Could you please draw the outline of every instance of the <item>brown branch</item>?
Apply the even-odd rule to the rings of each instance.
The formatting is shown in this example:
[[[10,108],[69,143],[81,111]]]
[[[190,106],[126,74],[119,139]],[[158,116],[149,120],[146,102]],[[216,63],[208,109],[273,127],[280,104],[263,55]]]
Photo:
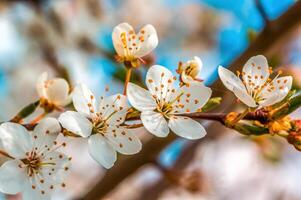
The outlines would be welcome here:
[[[134,173],[142,166],[148,163],[152,162],[153,158],[157,156],[164,148],[176,139],[175,134],[171,134],[166,138],[154,138],[145,144],[141,152],[135,155],[128,157],[123,157],[116,163],[114,167],[107,171],[105,175],[87,194],[83,199],[89,200],[100,199],[110,192],[120,183],[126,178]],[[234,71],[238,69],[252,56],[259,54],[269,55],[273,47],[283,38],[289,35],[301,21],[301,1],[298,1],[284,14],[275,21],[271,21],[250,45],[246,51],[242,54],[230,65],[230,69]],[[226,94],[223,99],[224,99],[222,107],[224,111],[231,109],[231,105],[233,105],[234,99],[233,95]],[[212,85],[217,88],[223,88],[222,82],[218,81]],[[217,134],[220,132],[212,132],[208,128],[208,135]],[[206,138],[202,139],[206,141]]]

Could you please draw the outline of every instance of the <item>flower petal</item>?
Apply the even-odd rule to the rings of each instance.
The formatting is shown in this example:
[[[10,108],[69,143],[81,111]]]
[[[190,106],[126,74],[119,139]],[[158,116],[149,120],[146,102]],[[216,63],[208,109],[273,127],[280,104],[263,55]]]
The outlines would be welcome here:
[[[56,78],[51,80],[46,81],[45,87],[46,97],[48,100],[56,105],[61,106],[65,102],[69,95],[69,85],[65,79],[60,78]]]
[[[212,90],[208,87],[207,87],[200,83],[191,83],[191,84],[181,87],[172,98],[171,100],[175,101],[174,105],[173,103],[174,111],[176,113],[189,113],[196,112],[197,110],[202,108],[207,102],[211,96],[212,92]],[[178,100],[174,100],[178,97],[179,97]]]
[[[91,135],[92,129],[92,123],[85,117],[79,113],[77,112],[72,111],[69,111],[62,113],[58,119],[62,126],[63,127],[69,131],[73,132],[73,133],[85,138]]]
[[[250,91],[254,89],[262,86],[267,80],[270,74],[269,72],[269,68],[267,60],[263,55],[256,55],[258,56],[251,57],[246,63],[243,68],[243,70],[242,77],[246,84],[248,91]]]
[[[124,122],[127,113],[128,107],[127,100],[126,96],[120,94],[116,94],[105,98],[103,99],[102,100],[100,104],[99,111],[100,115],[106,120],[108,124],[118,125]]]
[[[157,112],[151,111],[145,111],[141,113],[141,120],[145,128],[151,133],[159,137],[166,137],[169,133],[170,132],[168,126],[168,124],[163,115]]]
[[[96,102],[96,101],[95,97],[88,87],[84,84],[78,84],[74,90],[73,95],[73,103],[75,108],[78,112],[83,114],[86,116],[94,116],[96,111],[97,111]]]
[[[106,131],[105,136],[109,141],[109,142],[115,150],[122,154],[129,155],[135,154],[139,152],[141,150],[142,146],[142,145],[138,137],[135,135],[129,130],[121,127],[111,126],[107,132]]]
[[[22,194],[22,199],[25,200],[51,200],[51,195],[47,190],[47,192],[45,191],[41,188],[32,189],[32,185],[30,184],[28,184],[24,186],[24,190]],[[45,193],[43,195],[42,193],[42,189]]]
[[[40,122],[35,128],[32,134],[31,134],[33,142],[33,146],[38,149],[36,150],[39,151],[40,151],[46,148],[46,149],[52,147],[58,135],[61,131],[61,127],[57,119],[53,118],[45,118],[40,121]]]
[[[129,34],[129,32],[134,32],[134,30],[132,26],[127,23],[122,23],[118,25],[113,29],[112,36],[113,44],[116,51],[119,56],[124,56],[125,51],[124,50],[124,45],[122,41],[122,36],[121,38],[122,33],[126,33],[127,38]],[[127,43],[129,42],[127,41],[126,41]]]
[[[46,98],[45,86],[45,82],[46,82],[48,77],[48,73],[46,72],[45,72],[41,74],[38,78],[36,86],[38,94],[40,98]]]
[[[259,95],[264,100],[259,102],[260,105],[263,106],[269,106],[279,102],[283,100],[287,95],[291,89],[293,80],[291,76],[284,76],[286,77],[282,77],[275,79],[263,89],[262,90]]]
[[[155,65],[151,67],[150,67],[147,73],[146,78],[146,84],[151,94],[160,100],[169,99],[170,96],[175,89],[174,84],[174,77],[171,71],[164,67],[159,65]]]
[[[47,153],[43,158],[43,162],[46,163],[56,163],[52,167],[46,166],[41,169],[41,174],[42,176],[47,178],[48,180],[48,184],[54,185],[61,185],[64,181],[68,174],[69,174],[71,166],[71,162],[69,158],[64,154],[60,152],[54,151],[50,151],[52,152],[45,152]]]
[[[112,167],[117,159],[117,153],[107,141],[108,140],[99,134],[97,134],[90,136],[88,142],[89,148],[89,152],[93,159],[103,166],[104,167],[108,169]]]
[[[191,140],[195,139],[199,139],[205,136],[206,135],[206,131],[202,125],[196,121],[192,119],[187,117],[178,116],[175,116],[171,117],[168,124],[171,130],[176,134],[187,139],[191,139]]]
[[[218,73],[221,80],[227,89],[231,90],[232,92],[234,88],[236,88],[242,90],[246,90],[246,89],[243,83],[234,73],[227,69],[221,66],[219,66],[218,69]]]
[[[154,98],[152,97],[151,93],[143,88],[132,83],[128,83],[127,90],[127,96],[130,103],[133,107],[140,111],[152,110],[156,109],[157,105]]]
[[[140,57],[142,57],[148,54],[154,49],[155,49],[158,44],[158,39],[156,30],[152,25],[148,24],[149,25],[144,26],[139,32],[137,36],[139,43],[139,49],[135,52],[135,56]]]
[[[245,104],[250,107],[256,107],[258,106],[255,101],[247,92],[247,91],[236,88],[234,88],[233,91],[237,98]]]
[[[8,122],[1,124],[0,129],[0,139],[1,139],[4,150],[10,155],[16,158],[24,158],[26,153],[27,152],[31,151],[33,148],[33,143],[29,133],[28,132],[22,125],[14,123]]]
[[[26,181],[26,172],[24,168],[22,168],[18,167],[20,161],[16,160],[11,160],[6,162],[0,167],[0,190],[2,193],[11,194],[15,194],[23,191],[24,185]]]

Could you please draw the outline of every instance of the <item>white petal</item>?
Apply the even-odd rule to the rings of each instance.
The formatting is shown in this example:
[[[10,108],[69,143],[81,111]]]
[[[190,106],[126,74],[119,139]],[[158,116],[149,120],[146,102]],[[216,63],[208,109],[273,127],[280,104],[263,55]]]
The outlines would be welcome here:
[[[243,75],[242,73],[243,80],[244,80],[249,91],[250,91],[254,88],[256,88],[262,86],[267,80],[270,74],[269,72],[269,68],[267,60],[264,56],[260,55],[252,57],[246,62],[246,63],[243,68]]]
[[[113,29],[112,36],[113,44],[116,51],[118,55],[123,56],[124,56],[124,45],[122,41],[121,34],[125,32],[128,38],[129,32],[134,32],[134,30],[131,25],[130,25],[127,23],[122,23],[118,25]],[[128,41],[127,42],[128,44]]]
[[[46,97],[45,86],[45,82],[46,82],[48,77],[48,73],[46,72],[45,72],[41,74],[38,78],[36,86],[38,94],[39,94],[39,97],[44,98]]]
[[[195,80],[190,76],[186,75],[185,71],[184,70],[181,74],[181,80],[185,83],[189,84],[194,82]]]
[[[202,61],[198,56],[194,56],[194,62],[196,62],[198,66],[198,71],[201,71],[203,66],[203,62]]]
[[[155,29],[152,25],[148,24],[141,29],[137,36],[138,38],[143,37],[143,40],[140,40],[140,45],[139,49],[135,52],[135,55],[138,57],[142,57],[148,54],[154,49],[155,49],[158,44],[158,39],[157,34]]]
[[[107,123],[115,125],[118,125],[124,122],[127,113],[128,107],[127,100],[126,96],[120,94],[116,94],[105,98],[101,101],[100,105],[99,110],[100,115],[105,119],[106,119]]]
[[[157,99],[169,99],[170,96],[175,88],[173,82],[174,84],[174,77],[171,71],[164,67],[159,65],[155,65],[151,67],[150,67],[147,73],[146,78],[146,84],[149,90],[152,95],[156,96]]]
[[[256,107],[258,106],[255,101],[245,90],[241,90],[237,88],[234,88],[233,91],[237,98],[245,104],[250,107]]]
[[[205,136],[206,135],[206,131],[202,125],[196,121],[190,118],[186,117],[176,116],[172,116],[174,117],[171,117],[168,124],[171,130],[176,134],[182,137],[189,139],[199,139]]]
[[[96,111],[97,111],[96,102],[95,96],[93,94],[88,87],[84,84],[80,84],[75,87],[72,97],[73,95],[73,103],[75,108],[78,112],[83,114],[87,116],[94,116]]]
[[[291,89],[293,80],[291,76],[284,76],[286,77],[282,77],[275,79],[263,89],[259,95],[264,100],[259,102],[260,105],[263,106],[269,106],[279,102],[283,100],[287,95]]]
[[[24,186],[24,190],[22,194],[22,199],[25,200],[51,200],[51,195],[48,191],[46,192],[45,190],[45,194],[41,194],[42,188],[40,188],[32,189],[32,185],[30,184],[28,184]]]
[[[138,137],[132,133],[131,132],[130,130],[121,127],[117,128],[116,126],[111,126],[105,134],[105,136],[109,141],[109,142],[113,147],[115,150],[122,154],[129,155],[135,154],[139,152],[141,150],[142,146],[142,145]]]
[[[151,133],[159,137],[166,137],[169,133],[168,123],[167,122],[163,115],[157,112],[151,111],[145,111],[141,113],[141,120],[145,128]]]
[[[127,96],[130,103],[133,107],[140,111],[152,110],[156,109],[157,105],[154,98],[152,96],[149,91],[148,91],[143,88],[132,83],[128,83],[127,90]]]
[[[50,166],[46,166],[41,169],[41,175],[47,179],[48,179],[48,183],[54,185],[58,185],[62,184],[69,173],[70,171],[71,166],[71,162],[67,156],[60,152],[52,151],[50,152],[46,152],[46,154],[43,158],[43,162],[46,163],[55,163],[55,165],[51,167]]]
[[[221,80],[227,89],[233,91],[234,88],[237,88],[242,90],[246,90],[246,89],[243,83],[234,73],[227,69],[221,66],[219,66],[218,69],[218,73]]]
[[[18,167],[19,163],[19,161],[17,160],[12,160],[5,162],[0,168],[0,190],[2,193],[11,194],[15,194],[23,191],[23,187],[26,181],[26,172],[24,168],[23,169]]]
[[[171,100],[176,102],[173,104],[174,110],[174,112],[181,113],[190,113],[195,112],[199,109],[203,107],[207,102],[211,96],[212,92],[213,91],[209,88],[200,83],[192,83],[188,86],[186,85],[180,88],[176,93]],[[174,99],[179,96],[181,97],[177,100]]]
[[[33,146],[39,150],[36,151],[40,151],[46,148],[46,149],[52,147],[58,135],[61,131],[61,127],[57,119],[53,118],[45,118],[40,121],[40,122],[35,128],[31,136],[33,140]]]
[[[61,78],[57,78],[50,80],[46,81],[45,91],[46,93],[46,98],[51,102],[55,104],[55,105],[62,106],[63,102],[65,102],[69,95],[69,86],[66,80]]]
[[[61,114],[58,120],[59,120],[62,126],[63,127],[69,131],[70,131],[84,138],[90,136],[90,135],[92,131],[92,123],[85,117],[79,113],[77,112],[72,111],[68,111],[66,112]]]
[[[90,137],[88,141],[89,147],[89,152],[90,154],[93,158],[96,161],[104,167],[108,169],[112,167],[117,159],[117,153],[107,141],[108,140],[99,134],[95,134]]]
[[[33,143],[31,137],[29,133],[22,125],[14,123],[8,122],[1,124],[0,129],[0,139],[1,139],[4,150],[10,155],[16,158],[24,158],[26,153],[27,152],[31,151],[33,148]]]

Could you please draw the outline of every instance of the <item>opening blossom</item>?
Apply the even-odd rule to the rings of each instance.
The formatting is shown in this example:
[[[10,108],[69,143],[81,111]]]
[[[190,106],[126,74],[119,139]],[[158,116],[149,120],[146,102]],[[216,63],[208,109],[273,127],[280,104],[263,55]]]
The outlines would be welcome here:
[[[73,96],[73,103],[77,112],[72,111],[68,111],[60,115],[59,120],[64,128],[73,133],[85,138],[88,138],[88,142],[89,152],[92,157],[105,168],[111,168],[114,164],[117,158],[117,152],[128,155],[134,154],[140,151],[142,147],[142,145],[138,137],[132,133],[122,125],[124,123],[128,109],[127,100],[124,95],[118,94],[104,98],[105,97],[100,97],[100,103],[98,104],[93,94],[86,85],[80,84],[74,89]]]
[[[203,64],[200,58],[196,56],[195,55],[194,59],[190,60],[185,63],[180,63],[177,71],[180,75],[181,81],[186,84],[188,84],[196,81],[198,82],[202,82],[202,81],[196,78],[202,69]]]
[[[69,85],[65,79],[61,78],[56,78],[48,80],[48,72],[43,72],[38,79],[36,87],[40,98],[41,106],[47,109],[51,109],[56,108],[54,109],[59,109],[70,103],[71,99],[71,95],[69,93],[70,90]]]
[[[8,122],[1,124],[0,129],[0,138],[4,149],[13,159],[6,162],[0,167],[0,191],[7,194],[16,194],[21,192],[24,200],[32,200],[51,199],[51,195],[54,190],[67,186],[62,182],[68,173],[71,163],[69,157],[55,150],[65,145],[65,143],[58,145],[56,139],[61,130],[59,122],[53,118],[44,118],[35,128],[33,132],[28,132],[22,125],[14,123]]]
[[[219,66],[218,70],[219,76],[225,86],[235,94],[237,98],[245,104],[250,107],[255,107],[262,106],[260,107],[269,106],[279,102],[285,98],[290,90],[292,85],[292,77],[290,76],[278,77],[282,73],[279,72],[274,79],[270,79],[271,70],[265,57],[261,55],[259,55],[250,58],[244,66],[241,74],[239,71],[237,76],[226,68]],[[242,80],[240,79],[240,75],[242,76]]]
[[[159,137],[165,137],[169,134],[170,129],[179,136],[189,139],[199,139],[206,135],[206,131],[200,123],[188,117],[180,115],[196,112],[200,110],[210,98],[212,92],[210,88],[206,87],[202,84],[198,83],[198,84],[193,83],[176,88],[174,84],[176,77],[173,76],[172,72],[162,66],[154,65],[148,71],[146,77],[146,83],[148,90],[142,88],[132,83],[128,83],[128,98],[133,107],[142,112],[141,113],[141,120],[145,128],[151,133]]]
[[[139,66],[140,62],[143,62],[142,58],[151,52],[158,44],[158,39],[156,31],[153,26],[149,24],[145,26],[136,34],[132,26],[127,23],[122,23],[114,28],[112,35],[113,44],[115,49],[117,53],[117,60],[120,62],[130,62],[131,66],[135,67]]]

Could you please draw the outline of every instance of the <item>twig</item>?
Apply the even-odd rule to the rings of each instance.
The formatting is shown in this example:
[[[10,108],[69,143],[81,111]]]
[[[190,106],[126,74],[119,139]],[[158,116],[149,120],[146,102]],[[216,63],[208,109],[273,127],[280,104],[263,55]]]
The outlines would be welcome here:
[[[255,0],[255,3],[259,12],[261,15],[265,23],[265,24],[269,24],[270,22],[270,21],[263,5],[262,4],[261,0]]]

